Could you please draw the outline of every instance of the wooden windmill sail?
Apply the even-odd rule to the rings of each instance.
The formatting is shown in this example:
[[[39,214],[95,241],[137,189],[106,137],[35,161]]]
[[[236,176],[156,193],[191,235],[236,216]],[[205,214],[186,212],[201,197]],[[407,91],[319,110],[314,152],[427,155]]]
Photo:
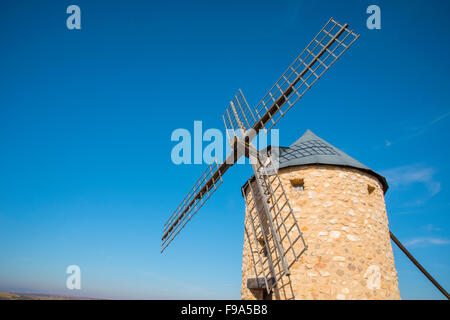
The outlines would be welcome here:
[[[268,92],[253,109],[248,105],[240,89],[222,117],[232,145],[232,151],[221,165],[215,163],[209,166],[196,182],[164,226],[161,251],[164,251],[186,224],[217,189],[222,182],[223,175],[242,156],[249,157],[255,176],[254,182],[250,184],[252,198],[246,201],[250,218],[245,230],[248,238],[253,238],[256,248],[252,249],[257,282],[261,278],[268,293],[277,287],[278,281],[285,275],[290,275],[290,267],[306,249],[306,245],[276,170],[271,155],[260,153],[251,143],[262,129],[269,131],[340,57],[360,37],[351,30],[347,24],[341,24],[331,18],[288,68]]]

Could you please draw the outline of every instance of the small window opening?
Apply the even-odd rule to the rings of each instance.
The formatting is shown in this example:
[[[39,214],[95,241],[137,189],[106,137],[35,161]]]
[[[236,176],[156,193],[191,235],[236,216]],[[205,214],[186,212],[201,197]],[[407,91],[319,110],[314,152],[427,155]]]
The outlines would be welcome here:
[[[368,185],[368,194],[371,195],[374,191],[375,189],[376,188],[370,185]]]
[[[260,246],[262,249],[262,253],[264,257],[267,257],[268,254],[266,244],[265,246],[265,242],[263,238],[260,238],[258,241]]]
[[[296,180],[291,180],[291,183],[293,188],[295,192],[303,192],[304,190],[304,180],[302,179],[294,179]]]

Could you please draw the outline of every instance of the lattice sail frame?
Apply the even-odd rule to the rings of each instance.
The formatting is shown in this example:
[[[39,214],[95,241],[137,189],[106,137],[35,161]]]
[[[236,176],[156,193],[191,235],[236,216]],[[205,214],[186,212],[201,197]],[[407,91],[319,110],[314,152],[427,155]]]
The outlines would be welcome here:
[[[273,290],[278,297],[279,291],[283,286],[283,277],[291,274],[289,269],[307,248],[307,246],[293,211],[290,205],[281,180],[276,169],[272,164],[270,155],[266,156],[258,152],[255,168],[255,176],[246,186],[250,192],[242,191],[245,197],[247,213],[245,224],[245,230],[253,264],[254,274],[257,281],[263,278],[265,290],[269,293]]]
[[[254,110],[249,106],[240,88],[232,101],[222,116],[226,130],[229,141],[233,141],[234,135],[240,138],[244,138],[243,134],[257,123],[259,119],[256,114]],[[234,115],[237,114],[237,117]]]
[[[293,210],[290,204],[281,179],[277,172],[277,168],[273,165],[271,155],[266,156],[262,152],[260,154],[262,161],[258,169],[260,177],[263,179],[263,189],[268,195],[269,212],[276,227],[275,231],[283,248],[284,254],[284,259],[286,259],[287,267],[289,269],[307,248],[306,243],[304,239]],[[298,243],[300,240],[301,244]]]
[[[184,226],[192,217],[204,204],[223,182],[222,175],[216,173],[219,173],[217,160],[210,165],[206,169],[180,204],[169,219],[164,226],[161,252],[169,245]],[[209,185],[208,182],[212,180],[213,184]]]
[[[347,24],[342,25],[331,18],[322,29],[288,68],[285,72],[254,109],[250,109],[240,89],[223,116],[229,139],[232,143],[233,149],[231,153],[220,166],[209,166],[173,214],[164,227],[162,239],[162,252],[222,182],[222,176],[237,160],[242,154],[234,150],[238,142],[237,138],[241,138],[245,141],[251,141],[261,129],[266,128],[268,132],[286,113],[314,84],[360,36],[349,29]],[[237,117],[231,112],[234,107]]]
[[[277,170],[272,161],[272,155],[264,152],[259,152],[250,141],[245,139],[248,135],[246,126],[241,120],[243,112],[239,113],[236,103],[239,103],[239,97],[244,102],[238,107],[242,110],[250,109],[240,89],[226,113],[234,115],[234,122],[231,118],[228,123],[234,123],[238,126],[240,133],[236,138],[236,145],[246,150],[245,154],[250,158],[250,162],[254,171],[254,178],[248,185],[252,195],[253,203],[249,202],[247,221],[250,221],[250,228],[246,230],[246,234],[252,233],[257,254],[250,248],[255,271],[256,281],[263,279],[268,294],[273,290],[279,299],[279,284],[284,276],[290,275],[290,267],[307,248],[301,231],[289,202]],[[296,249],[298,240],[301,240],[300,250]],[[260,258],[262,253],[265,259]],[[238,136],[244,136],[243,140]],[[248,243],[251,246],[251,238]],[[261,245],[262,251],[258,249]],[[245,197],[247,202],[249,197]]]
[[[342,25],[331,18],[308,45],[287,69],[284,73],[257,105],[254,109],[255,117],[261,120],[261,127],[268,125],[267,130],[268,132],[285,114],[316,82],[336,61],[360,36],[349,29],[347,24]]]

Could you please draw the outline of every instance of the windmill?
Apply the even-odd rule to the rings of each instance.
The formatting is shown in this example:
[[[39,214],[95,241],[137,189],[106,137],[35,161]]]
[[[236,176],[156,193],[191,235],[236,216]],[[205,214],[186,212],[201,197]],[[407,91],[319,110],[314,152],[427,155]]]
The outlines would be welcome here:
[[[226,109],[223,118],[232,150],[222,164],[214,163],[209,165],[164,225],[161,251],[162,253],[222,183],[225,172],[244,156],[249,158],[255,176],[246,185],[246,201],[245,246],[247,245],[254,277],[247,279],[247,287],[251,289],[262,289],[262,298],[275,294],[276,299],[291,299],[294,293],[289,298],[285,292],[285,287],[292,286],[290,279],[293,266],[307,250],[307,245],[303,234],[278,171],[277,149],[258,151],[252,143],[253,139],[265,128],[268,133],[277,123],[294,105],[341,56],[360,37],[346,24],[342,24],[331,18],[282,75],[268,92],[253,109],[249,105],[240,89]],[[370,288],[377,285],[377,280],[380,276],[378,266],[370,265],[363,276],[370,282]],[[393,269],[392,276],[393,296],[398,297],[398,287],[393,259],[387,256],[387,264]],[[392,257],[389,236],[400,246],[399,242],[389,231],[385,218],[383,243],[387,243]],[[380,185],[379,192],[384,207],[384,192],[388,187],[382,183],[384,178],[375,174],[378,182],[372,183]],[[310,148],[322,148],[325,144],[314,138],[313,144],[319,141],[322,145],[309,145]],[[337,265],[345,265],[342,261],[345,257],[335,256]],[[358,241],[355,235],[346,235],[350,241]],[[374,187],[368,184],[368,194],[373,193]],[[320,271],[320,276],[327,277],[328,272]],[[338,299],[344,295],[338,292],[336,296]],[[355,268],[350,262],[347,267]],[[361,165],[363,171],[369,169]],[[319,258],[318,269],[322,265]],[[346,293],[349,288],[343,288]]]
[[[276,287],[277,279],[284,275],[289,275],[289,265],[301,255],[306,246],[301,230],[296,222],[280,180],[272,164],[272,159],[258,152],[251,142],[264,127],[269,131],[340,57],[360,37],[349,28],[348,24],[341,24],[331,18],[273,86],[255,108],[250,108],[240,89],[223,116],[227,132],[231,134],[232,151],[221,165],[214,163],[207,168],[166,223],[164,227],[162,239],[162,251],[164,251],[191,218],[218,188],[226,171],[242,156],[249,156],[256,179],[251,189],[255,198],[262,198],[263,214],[256,213],[256,200],[252,205],[255,209],[252,213],[251,231],[246,229],[246,233],[263,240],[264,251],[272,253],[267,255],[268,259],[264,263],[261,257],[257,257],[264,275],[264,281],[268,292]],[[303,251],[296,251],[292,244],[300,240],[304,244]],[[284,238],[288,238],[289,246],[284,245]],[[281,196],[274,196],[277,191],[281,192]],[[288,207],[287,214],[283,209]]]

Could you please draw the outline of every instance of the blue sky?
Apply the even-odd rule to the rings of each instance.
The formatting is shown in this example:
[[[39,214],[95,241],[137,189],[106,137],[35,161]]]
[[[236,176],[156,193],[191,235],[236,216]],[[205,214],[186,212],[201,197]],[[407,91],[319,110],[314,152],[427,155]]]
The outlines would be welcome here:
[[[391,229],[416,257],[445,288],[450,288],[450,199],[449,129],[450,123],[450,103],[448,1],[130,1],[78,1],[1,1],[0,13],[0,290],[8,290],[116,298],[240,298],[244,205],[239,189],[252,170],[247,166],[235,166],[226,176],[223,184],[163,255],[159,254],[162,226],[203,170],[205,165],[174,165],[171,160],[171,134],[177,127],[192,130],[194,120],[203,120],[203,128],[223,128],[221,115],[239,87],[253,107],[331,16],[349,25],[362,36],[356,43],[278,125],[281,145],[289,145],[308,129],[386,177],[390,184],[386,200]],[[402,298],[441,299],[441,295],[399,251],[393,248]],[[66,266],[78,264],[82,272],[82,291],[65,290]],[[79,4],[82,14],[82,30],[69,31],[66,27],[66,7],[71,4]],[[381,30],[367,30],[365,9],[372,4],[380,5],[382,15]]]

